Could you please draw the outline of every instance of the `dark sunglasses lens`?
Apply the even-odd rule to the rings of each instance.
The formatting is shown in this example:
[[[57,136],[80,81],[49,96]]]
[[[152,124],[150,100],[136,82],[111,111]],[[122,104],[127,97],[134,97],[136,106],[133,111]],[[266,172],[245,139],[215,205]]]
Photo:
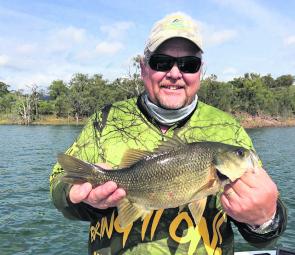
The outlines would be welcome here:
[[[174,64],[174,58],[169,56],[161,55],[153,55],[150,57],[149,64],[151,68],[152,69],[156,71],[169,71],[172,67]]]
[[[198,72],[201,66],[201,59],[196,57],[190,56],[186,57],[183,57],[178,59],[178,66],[179,70],[185,73],[194,73]]]
[[[156,71],[170,71],[173,66],[176,60],[177,64],[180,71],[186,73],[195,73],[199,71],[201,64],[201,59],[197,57],[191,56],[176,58],[170,56],[158,54],[157,54],[150,56],[149,64],[151,68],[152,69]]]

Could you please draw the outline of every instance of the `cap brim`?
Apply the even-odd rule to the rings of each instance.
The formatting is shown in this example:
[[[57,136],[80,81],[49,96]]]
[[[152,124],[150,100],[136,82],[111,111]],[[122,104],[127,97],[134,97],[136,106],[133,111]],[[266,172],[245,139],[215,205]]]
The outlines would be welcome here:
[[[192,39],[185,36],[177,35],[179,36],[175,36],[165,37],[160,38],[151,44],[146,47],[152,52],[154,52],[161,44],[170,39],[175,38],[182,38],[186,39],[190,41],[194,44],[200,49],[200,50],[202,54],[204,52],[201,46],[200,47],[200,43],[196,43],[196,41],[192,40]]]

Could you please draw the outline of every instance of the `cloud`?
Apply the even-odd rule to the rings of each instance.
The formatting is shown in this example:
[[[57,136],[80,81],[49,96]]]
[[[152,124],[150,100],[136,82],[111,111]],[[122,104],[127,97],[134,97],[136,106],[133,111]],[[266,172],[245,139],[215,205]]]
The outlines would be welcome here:
[[[57,32],[56,37],[57,35],[57,39],[62,40],[71,41],[75,43],[79,43],[84,41],[86,39],[85,34],[85,30],[80,28],[72,27],[74,26],[69,26],[69,27],[61,29],[58,31]]]
[[[285,46],[286,45],[288,46],[295,45],[295,35],[292,35],[284,39]]]
[[[222,27],[218,26],[221,24],[212,24],[198,20],[196,20],[197,24],[198,24],[203,38],[204,44],[205,47],[210,46],[214,46],[219,45],[232,40],[236,38],[239,34],[237,30],[230,28]]]
[[[234,67],[226,67],[221,73],[219,77],[220,80],[224,81],[228,81],[232,80],[240,75],[238,69],[237,69]]]
[[[82,43],[86,41],[87,37],[86,36],[86,32],[84,29],[78,28],[72,26],[68,26],[70,27],[63,28],[53,32],[52,33],[48,40],[48,45],[50,50],[60,52],[60,51],[64,51],[70,49],[74,46]]]
[[[212,0],[217,4],[222,6],[227,9],[229,8],[233,10],[237,14],[241,15],[245,17],[252,22],[254,22],[256,26],[262,28],[265,32],[273,34],[278,36],[282,36],[289,31],[289,27],[294,27],[294,23],[293,19],[289,19],[289,17],[280,13],[280,10],[276,9],[272,9],[268,8],[266,4],[261,4],[261,1],[249,0],[238,0],[240,1],[232,0]]]
[[[237,31],[229,29],[225,29],[227,30],[216,31],[211,33],[207,33],[207,36],[204,38],[206,42],[206,44],[211,45],[218,45],[231,40],[237,36]]]
[[[29,87],[35,85],[35,83],[38,87],[42,88],[43,86],[44,88],[48,86],[52,81],[52,77],[49,75],[44,74],[40,73],[26,73],[28,74],[23,74],[22,77],[15,77],[11,75],[6,76],[4,80],[5,83],[10,84],[11,84],[14,90],[24,89],[25,91],[29,90]]]
[[[123,48],[123,44],[120,42],[110,42],[105,41],[98,43],[96,46],[96,53],[101,54],[112,55],[116,53],[122,49]]]
[[[215,4],[221,5],[227,8],[229,8],[228,7],[250,19],[253,20],[257,21],[259,23],[264,23],[264,24],[268,22],[273,21],[273,14],[264,7],[257,2],[258,1],[248,0],[238,0],[240,1],[232,0],[214,0]]]
[[[0,66],[6,66],[8,64],[9,60],[8,56],[4,55],[0,55]]]
[[[30,43],[16,46],[16,49],[15,49],[17,53],[24,54],[31,54],[36,51],[37,47],[35,44],[28,44]]]
[[[118,22],[111,25],[104,25],[100,26],[100,30],[104,33],[106,33],[108,38],[112,39],[113,38],[120,38],[124,35],[126,31],[133,27],[135,25],[131,22]]]
[[[227,75],[230,74],[237,74],[238,72],[236,68],[232,67],[229,67],[225,68],[222,72],[222,73]]]

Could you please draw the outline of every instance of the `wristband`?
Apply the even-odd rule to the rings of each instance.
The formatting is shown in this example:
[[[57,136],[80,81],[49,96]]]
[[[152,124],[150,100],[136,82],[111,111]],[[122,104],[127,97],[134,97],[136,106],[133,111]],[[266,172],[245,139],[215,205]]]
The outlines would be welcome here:
[[[270,232],[274,230],[278,227],[279,223],[279,215],[275,212],[271,219],[264,223],[260,225],[251,225],[247,224],[250,229],[254,232],[260,234],[265,234]]]

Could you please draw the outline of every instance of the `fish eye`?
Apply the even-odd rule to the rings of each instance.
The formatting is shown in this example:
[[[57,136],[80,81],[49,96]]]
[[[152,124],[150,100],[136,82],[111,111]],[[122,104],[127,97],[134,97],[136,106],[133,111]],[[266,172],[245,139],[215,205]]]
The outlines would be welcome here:
[[[239,149],[236,151],[236,155],[240,157],[244,157],[245,154],[243,149]]]

